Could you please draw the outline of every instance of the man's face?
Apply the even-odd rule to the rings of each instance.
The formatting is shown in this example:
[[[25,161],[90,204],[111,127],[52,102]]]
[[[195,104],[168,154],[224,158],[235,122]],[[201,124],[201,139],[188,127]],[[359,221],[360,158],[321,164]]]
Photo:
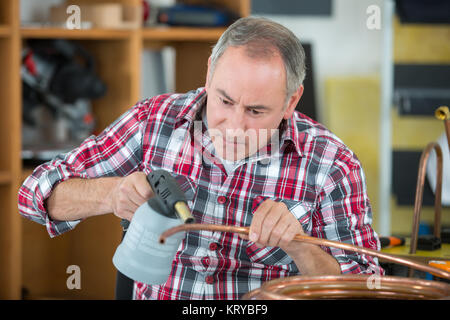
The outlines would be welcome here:
[[[270,138],[276,131],[282,120],[290,118],[303,92],[303,85],[286,101],[286,78],[284,64],[282,58],[277,54],[262,58],[249,57],[244,47],[229,47],[218,60],[213,75],[210,74],[210,63],[208,67],[208,72],[206,84],[207,96],[207,111],[208,131],[213,141],[216,151],[221,158],[232,161],[239,160],[253,154],[267,144]]]

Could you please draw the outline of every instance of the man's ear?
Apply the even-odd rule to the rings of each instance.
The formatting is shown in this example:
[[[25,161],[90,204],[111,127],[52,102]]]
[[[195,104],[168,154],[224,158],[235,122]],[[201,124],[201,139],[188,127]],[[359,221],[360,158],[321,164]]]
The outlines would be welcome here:
[[[292,115],[299,101],[303,94],[304,88],[304,87],[302,84],[298,89],[298,90],[294,92],[294,93],[289,99],[285,112],[283,116],[283,119],[289,119]]]

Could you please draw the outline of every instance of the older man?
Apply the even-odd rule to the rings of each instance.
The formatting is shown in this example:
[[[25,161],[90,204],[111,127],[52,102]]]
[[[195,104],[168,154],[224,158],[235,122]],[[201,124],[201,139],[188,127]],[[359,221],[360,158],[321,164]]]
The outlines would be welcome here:
[[[350,273],[383,273],[376,260],[370,257],[293,241],[294,234],[305,233],[318,237],[346,242],[379,250],[379,239],[371,226],[372,214],[366,191],[364,174],[357,158],[340,140],[323,126],[294,110],[303,93],[303,80],[305,76],[304,52],[299,41],[291,31],[271,20],[250,17],[238,20],[226,30],[214,48],[208,63],[208,72],[205,87],[183,94],[166,94],[139,102],[97,137],[88,138],[80,147],[37,168],[25,182],[19,193],[19,207],[21,214],[46,226],[50,235],[55,236],[73,228],[84,218],[113,212],[118,217],[131,220],[136,209],[153,195],[145,174],[160,168],[187,179],[195,186],[195,195],[189,204],[197,222],[244,226],[250,226],[249,239],[234,234],[205,231],[189,232],[177,252],[169,278],[164,285],[152,286],[135,282],[134,297],[138,299],[236,299],[270,279],[298,274],[315,275]]]

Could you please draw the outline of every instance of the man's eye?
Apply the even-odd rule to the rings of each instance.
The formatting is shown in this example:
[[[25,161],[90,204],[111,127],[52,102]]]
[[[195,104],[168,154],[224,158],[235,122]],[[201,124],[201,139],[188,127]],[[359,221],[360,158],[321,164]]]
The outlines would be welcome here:
[[[252,109],[250,109],[250,113],[253,115],[258,115],[262,114],[262,112]]]
[[[231,105],[231,101],[230,103],[228,100],[221,98],[220,99],[222,104],[227,105]]]

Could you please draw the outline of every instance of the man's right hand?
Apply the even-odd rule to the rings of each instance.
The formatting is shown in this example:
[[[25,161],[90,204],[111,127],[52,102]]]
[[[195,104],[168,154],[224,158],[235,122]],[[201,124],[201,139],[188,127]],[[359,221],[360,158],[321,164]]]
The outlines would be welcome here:
[[[147,179],[146,173],[141,172],[136,172],[119,179],[115,187],[110,194],[110,199],[113,213],[120,218],[131,221],[135,211],[145,202],[151,198],[154,194]]]

